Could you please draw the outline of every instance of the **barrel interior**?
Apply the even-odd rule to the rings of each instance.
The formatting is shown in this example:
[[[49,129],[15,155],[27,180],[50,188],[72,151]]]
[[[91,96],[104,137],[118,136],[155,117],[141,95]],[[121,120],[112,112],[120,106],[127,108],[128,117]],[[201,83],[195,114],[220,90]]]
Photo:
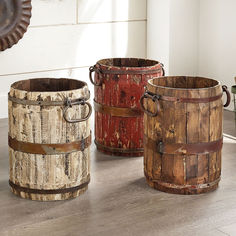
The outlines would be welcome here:
[[[175,77],[169,76],[167,77],[162,77],[151,79],[149,82],[151,85],[164,87],[171,88],[190,89],[210,88],[217,86],[220,83],[217,81],[212,79],[200,77],[196,77],[180,76]]]
[[[32,92],[51,92],[64,91],[75,90],[83,88],[87,84],[84,82],[72,79],[60,78],[61,79],[49,78],[40,78],[38,79],[32,79],[19,81],[14,83],[11,87],[15,89],[20,90]]]
[[[99,61],[98,64],[99,64],[103,66],[122,67],[151,67],[156,65],[160,63],[159,62],[152,60],[143,59],[137,58],[111,58],[107,59],[104,59]]]

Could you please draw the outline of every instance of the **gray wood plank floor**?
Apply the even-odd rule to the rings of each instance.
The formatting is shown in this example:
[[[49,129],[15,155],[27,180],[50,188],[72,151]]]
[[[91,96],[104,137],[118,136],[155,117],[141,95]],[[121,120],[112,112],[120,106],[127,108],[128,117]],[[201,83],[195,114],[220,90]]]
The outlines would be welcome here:
[[[224,113],[224,133],[232,136],[236,137],[236,113],[234,112],[229,111],[225,110]]]
[[[80,235],[133,235],[138,236],[144,235],[171,236],[178,235],[221,236],[228,235],[232,236],[236,235],[236,141],[224,138],[222,179],[218,190],[207,194],[188,196],[167,194],[155,190],[148,187],[143,176],[143,157],[133,158],[110,157],[97,152],[93,144],[91,152],[91,179],[88,192],[73,200],[57,202],[35,202],[18,198],[11,193],[8,186],[8,175],[7,120],[3,118],[0,122],[0,221],[0,235],[41,235],[59,236]]]

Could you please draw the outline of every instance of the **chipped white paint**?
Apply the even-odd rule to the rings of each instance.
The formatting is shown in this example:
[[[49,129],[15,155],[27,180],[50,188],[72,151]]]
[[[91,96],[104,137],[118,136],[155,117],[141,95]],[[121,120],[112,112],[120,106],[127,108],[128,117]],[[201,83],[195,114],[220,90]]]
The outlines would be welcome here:
[[[87,181],[90,171],[90,148],[88,147],[83,152],[79,151],[68,154],[54,155],[48,155],[30,154],[19,152],[9,148],[10,166],[10,180],[14,183],[23,187],[35,189],[50,189],[69,188],[77,186]],[[68,123],[64,120],[62,111],[64,107],[56,106],[46,106],[42,107],[38,106],[17,104],[9,101],[9,135],[19,141],[35,143],[68,143],[90,136],[90,128],[89,121],[74,124]],[[10,95],[21,99],[25,98],[28,100],[37,100],[39,96],[42,101],[63,101],[67,98],[74,99],[89,96],[87,85],[80,89],[58,92],[28,92],[11,88]],[[88,188],[86,187],[73,193],[59,194],[28,194],[21,192],[13,191],[16,195],[20,195],[23,198],[29,198],[33,200],[40,200],[44,201],[53,200],[63,200],[78,196]],[[87,106],[81,106],[77,105],[68,110],[68,116],[73,119],[78,119],[86,116],[88,110]]]

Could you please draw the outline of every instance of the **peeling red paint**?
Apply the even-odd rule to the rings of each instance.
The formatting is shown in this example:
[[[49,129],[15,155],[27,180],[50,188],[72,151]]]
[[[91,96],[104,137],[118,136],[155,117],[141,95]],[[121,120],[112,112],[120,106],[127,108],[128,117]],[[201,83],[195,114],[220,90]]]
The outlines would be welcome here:
[[[103,83],[99,86],[95,86],[95,102],[111,107],[130,108],[140,110],[140,98],[144,91],[144,87],[149,79],[163,75],[162,64],[156,61],[141,59],[131,59],[126,58],[122,59],[107,59],[99,61],[95,66],[95,83]],[[126,156],[139,156],[143,155],[143,143],[143,115],[136,117],[124,117],[112,116],[108,114],[102,114],[101,112],[95,111],[95,141],[100,144],[109,148],[121,148],[121,151],[117,150],[106,150],[98,145],[97,144],[98,149],[110,154]],[[140,150],[133,153],[131,150]],[[121,66],[119,65],[127,65],[127,67]],[[125,154],[122,150],[125,150]]]

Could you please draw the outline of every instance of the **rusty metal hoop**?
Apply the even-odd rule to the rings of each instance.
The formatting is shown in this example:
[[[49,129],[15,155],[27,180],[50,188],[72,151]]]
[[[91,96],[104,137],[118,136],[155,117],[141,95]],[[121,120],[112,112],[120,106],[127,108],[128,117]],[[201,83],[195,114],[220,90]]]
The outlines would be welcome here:
[[[159,101],[160,97],[159,95],[151,94],[147,91],[146,91],[141,98],[140,101],[141,108],[143,111],[144,112],[148,115],[152,117],[156,117],[158,115],[160,108],[160,106]],[[144,99],[151,99],[155,104],[156,102],[157,107],[157,111],[154,113],[151,112],[145,109],[143,102],[144,102]]]
[[[82,122],[88,120],[91,115],[92,111],[92,107],[90,103],[85,101],[85,99],[79,99],[76,101],[74,101],[74,102],[68,99],[66,101],[66,106],[63,110],[63,116],[65,120],[69,123],[77,123]],[[89,111],[87,115],[86,116],[86,117],[79,119],[71,120],[67,118],[66,114],[68,109],[72,107],[74,105],[87,105],[89,109]]]
[[[96,65],[92,66],[89,68],[89,76],[91,83],[95,86],[101,86],[102,84],[102,80],[99,80],[99,83],[96,84],[92,77],[92,73],[95,72],[97,72],[100,76],[101,74],[101,70],[100,72],[99,68],[96,67]]]
[[[161,62],[161,67],[163,75],[161,76],[165,76],[164,64],[162,63]]]
[[[72,187],[68,188],[52,189],[34,189],[26,187],[23,187],[14,183],[10,180],[9,179],[9,184],[11,188],[17,191],[32,194],[60,194],[71,193],[77,191],[86,187],[87,187],[90,181],[90,174],[87,178],[86,182],[83,183],[77,186]]]
[[[225,102],[224,107],[228,107],[230,103],[231,99],[231,96],[229,91],[228,90],[227,86],[225,85],[222,86],[223,92],[227,93],[226,94],[227,98],[226,104]]]

